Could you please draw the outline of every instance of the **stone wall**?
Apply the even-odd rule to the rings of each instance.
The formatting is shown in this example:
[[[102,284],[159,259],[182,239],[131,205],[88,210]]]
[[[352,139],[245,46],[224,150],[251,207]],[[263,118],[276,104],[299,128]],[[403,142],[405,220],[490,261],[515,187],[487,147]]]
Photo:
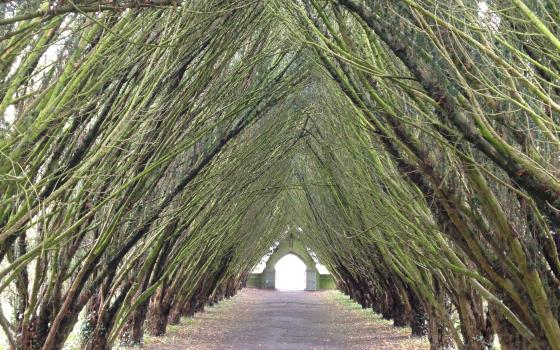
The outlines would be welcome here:
[[[329,290],[336,289],[336,282],[331,274],[320,274],[318,279],[317,290]],[[250,273],[247,279],[246,286],[249,288],[266,288],[262,284],[263,278],[262,273]]]

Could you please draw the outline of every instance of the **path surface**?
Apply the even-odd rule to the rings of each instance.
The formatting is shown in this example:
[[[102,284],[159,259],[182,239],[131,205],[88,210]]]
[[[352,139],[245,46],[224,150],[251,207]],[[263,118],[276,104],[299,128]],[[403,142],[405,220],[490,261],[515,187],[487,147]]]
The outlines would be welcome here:
[[[410,339],[410,329],[400,329],[392,327],[390,322],[381,320],[370,311],[364,310],[338,292],[333,291],[311,292],[277,292],[254,289],[244,289],[235,297],[196,315],[194,319],[184,321],[182,325],[170,327],[167,336],[147,339],[145,348],[151,350],[190,349],[210,350],[217,349],[250,350],[254,349],[273,350],[336,349],[429,349],[426,339]]]

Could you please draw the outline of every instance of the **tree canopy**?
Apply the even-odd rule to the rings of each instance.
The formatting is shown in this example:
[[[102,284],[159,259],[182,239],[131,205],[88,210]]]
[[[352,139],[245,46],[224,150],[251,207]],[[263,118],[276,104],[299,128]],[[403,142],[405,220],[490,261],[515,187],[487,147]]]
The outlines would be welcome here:
[[[11,347],[19,349],[61,349],[81,317],[84,349],[106,349],[117,343],[140,344],[145,330],[154,335],[164,334],[167,325],[235,293],[259,259],[288,231],[302,241],[333,274],[341,291],[399,325],[410,325],[414,336],[428,335],[432,348],[487,349],[498,339],[502,349],[560,349],[560,179],[560,5],[557,0],[279,0],[257,1],[227,0],[17,0],[0,2],[0,298],[11,306],[0,313],[0,325]]]

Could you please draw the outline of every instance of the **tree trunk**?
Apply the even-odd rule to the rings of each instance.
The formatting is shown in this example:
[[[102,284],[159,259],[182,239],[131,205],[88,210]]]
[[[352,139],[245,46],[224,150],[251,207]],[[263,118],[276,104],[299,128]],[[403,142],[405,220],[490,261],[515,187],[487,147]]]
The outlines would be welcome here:
[[[147,320],[148,322],[147,327],[147,331],[150,335],[155,336],[161,336],[165,334],[168,322],[168,318],[171,308],[171,307],[165,300],[165,286],[163,286],[158,288],[149,305]]]
[[[411,313],[410,324],[412,332],[411,335],[414,337],[422,337],[427,335],[428,333],[427,315],[424,306],[420,300],[415,293],[411,292],[410,298],[411,308],[412,308]]]
[[[425,310],[428,315],[428,323],[427,325],[428,337],[430,344],[430,350],[452,349],[456,348],[453,337],[445,322],[439,318],[439,314],[435,308],[430,306]],[[438,282],[436,281],[434,285],[438,302],[448,310],[448,305],[447,296],[441,290]]]
[[[446,327],[444,323],[439,320],[435,314],[435,309],[430,314],[428,318],[428,323],[427,327],[428,333],[428,337],[430,344],[430,350],[454,349],[454,342]]]
[[[181,318],[181,311],[182,307],[180,306],[173,306],[170,313],[168,323],[172,325],[175,325],[180,324]]]
[[[149,301],[145,301],[141,303],[133,313],[129,319],[119,338],[121,345],[130,347],[135,346],[141,346],[142,344],[144,332],[144,325],[148,309]]]
[[[525,338],[523,338],[511,323],[504,318],[499,312],[492,307],[489,307],[489,312],[491,316],[494,329],[498,335],[501,348],[501,350],[542,350],[550,348],[546,344],[546,342],[543,338],[543,342],[542,346],[534,346],[528,342]]]
[[[398,327],[405,327],[409,325],[410,316],[407,310],[405,305],[402,300],[398,295],[393,298],[392,310],[391,315],[393,319],[393,326]]]
[[[488,334],[488,327],[482,307],[482,300],[464,281],[460,281],[461,290],[459,295],[457,297],[459,312],[458,312],[461,323],[461,330],[463,337],[463,341],[466,348],[476,350],[484,350],[490,347],[493,333]]]

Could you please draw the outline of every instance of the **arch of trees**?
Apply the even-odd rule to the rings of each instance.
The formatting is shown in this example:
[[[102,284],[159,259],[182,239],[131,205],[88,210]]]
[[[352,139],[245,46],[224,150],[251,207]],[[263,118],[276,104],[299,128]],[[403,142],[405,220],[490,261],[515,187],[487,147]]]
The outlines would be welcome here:
[[[334,275],[341,291],[399,325],[410,325],[414,335],[428,335],[432,348],[486,349],[496,334],[503,349],[560,349],[560,270],[558,225],[560,221],[560,6],[557,0],[182,0],[18,0],[0,2],[0,297],[13,311],[0,313],[0,325],[11,347],[19,349],[60,349],[81,316],[84,320],[82,332],[84,349],[105,349],[116,343],[140,344],[144,333],[162,335],[168,324],[235,293],[253,266],[289,224],[304,229],[299,238]]]

